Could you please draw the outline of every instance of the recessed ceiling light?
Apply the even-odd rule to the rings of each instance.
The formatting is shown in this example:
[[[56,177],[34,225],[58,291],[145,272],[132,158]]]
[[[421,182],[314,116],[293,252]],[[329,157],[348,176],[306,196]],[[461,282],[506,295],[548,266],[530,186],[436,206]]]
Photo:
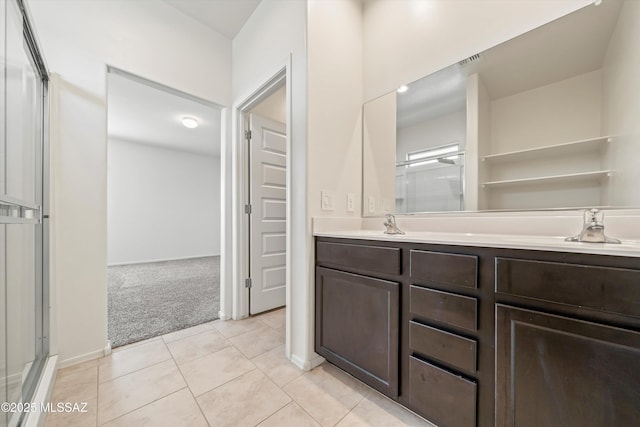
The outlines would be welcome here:
[[[408,90],[408,86],[404,85],[403,85],[401,86],[397,89],[398,94],[399,93],[403,93],[407,91]]]
[[[182,119],[182,124],[186,127],[192,129],[198,127],[199,124],[197,120],[193,118],[187,117],[186,117]]]

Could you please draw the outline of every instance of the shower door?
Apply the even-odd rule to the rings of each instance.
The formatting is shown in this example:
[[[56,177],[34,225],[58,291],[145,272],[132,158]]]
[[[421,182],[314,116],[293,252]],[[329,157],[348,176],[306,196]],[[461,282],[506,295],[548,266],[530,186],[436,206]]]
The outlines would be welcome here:
[[[23,418],[22,407],[31,401],[48,352],[48,307],[46,266],[47,228],[45,181],[45,158],[46,74],[26,20],[22,3],[17,0],[7,0],[0,3],[0,18],[3,23],[0,47],[1,68],[0,155],[0,387],[0,402],[8,402],[10,411],[0,413],[0,425],[20,425]]]

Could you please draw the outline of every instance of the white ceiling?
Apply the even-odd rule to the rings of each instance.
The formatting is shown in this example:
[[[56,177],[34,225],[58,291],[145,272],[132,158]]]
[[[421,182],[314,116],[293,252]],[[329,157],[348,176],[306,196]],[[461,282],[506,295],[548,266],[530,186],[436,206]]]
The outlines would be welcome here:
[[[174,94],[115,73],[109,73],[108,88],[108,136],[112,138],[212,156],[220,156],[220,110],[216,107]],[[198,120],[199,126],[194,129],[185,128],[181,122],[183,117],[192,117]]]
[[[165,2],[189,16],[230,39],[234,38],[258,5],[261,0],[165,0]]]

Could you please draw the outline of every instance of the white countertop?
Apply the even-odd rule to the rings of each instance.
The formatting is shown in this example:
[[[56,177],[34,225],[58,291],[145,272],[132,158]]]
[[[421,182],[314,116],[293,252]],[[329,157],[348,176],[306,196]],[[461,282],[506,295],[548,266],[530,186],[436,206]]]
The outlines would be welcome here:
[[[387,235],[381,230],[344,229],[346,230],[314,230],[314,236],[326,237],[386,241],[472,246],[477,247],[491,247],[515,249],[536,250],[621,256],[636,257],[640,258],[640,241],[627,240],[620,244],[583,243],[579,242],[565,242],[565,236],[520,235],[441,232],[417,231],[407,231],[405,235]]]

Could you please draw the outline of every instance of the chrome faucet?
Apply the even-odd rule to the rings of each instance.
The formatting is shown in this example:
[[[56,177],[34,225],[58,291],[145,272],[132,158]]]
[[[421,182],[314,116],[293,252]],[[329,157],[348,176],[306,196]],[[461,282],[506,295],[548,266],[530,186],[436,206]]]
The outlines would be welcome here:
[[[385,219],[384,225],[386,228],[385,234],[399,234],[401,235],[406,234],[398,228],[396,223],[395,220],[395,216],[392,214],[387,214],[385,215],[386,221]]]
[[[572,237],[565,238],[566,241],[571,242],[605,243],[621,244],[620,240],[607,237],[604,233],[604,212],[600,211],[597,209],[586,210],[584,214],[584,227],[582,231],[579,235]]]

